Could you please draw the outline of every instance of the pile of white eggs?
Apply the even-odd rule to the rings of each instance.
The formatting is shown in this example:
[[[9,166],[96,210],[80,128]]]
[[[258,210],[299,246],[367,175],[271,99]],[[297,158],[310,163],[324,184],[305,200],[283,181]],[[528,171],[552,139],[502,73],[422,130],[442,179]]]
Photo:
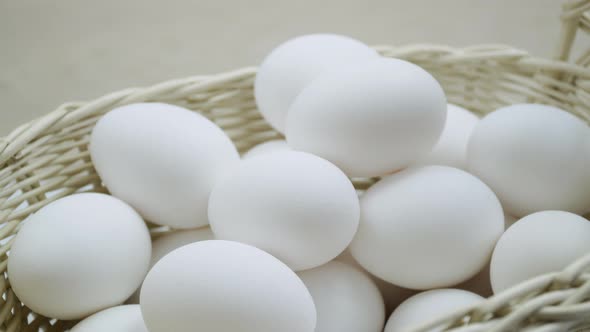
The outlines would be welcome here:
[[[478,301],[538,275],[559,270],[590,251],[590,222],[579,215],[590,211],[590,129],[584,122],[563,110],[539,104],[519,104],[501,108],[481,119],[461,107],[448,104],[442,88],[428,72],[410,62],[382,57],[361,42],[338,35],[309,35],[289,40],[271,52],[262,64],[255,80],[255,98],[262,116],[287,139],[262,143],[241,157],[223,130],[201,115],[176,106],[159,103],[132,104],[114,109],[99,120],[91,135],[89,151],[97,172],[112,195],[81,193],[56,200],[26,219],[14,240],[7,265],[12,289],[23,303],[37,313],[52,318],[82,321],[73,328],[73,332],[178,332],[201,331],[230,332],[397,332]],[[378,177],[382,178],[359,197],[351,181],[352,177]],[[172,229],[152,242],[145,221]]]

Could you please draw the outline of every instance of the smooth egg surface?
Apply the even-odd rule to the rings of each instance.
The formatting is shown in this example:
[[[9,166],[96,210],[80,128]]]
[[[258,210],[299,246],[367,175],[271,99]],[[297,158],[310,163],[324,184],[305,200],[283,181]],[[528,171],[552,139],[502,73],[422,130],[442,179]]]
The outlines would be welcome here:
[[[313,300],[306,287],[296,274],[279,260],[264,251],[248,245],[229,241],[212,240],[193,243],[182,247],[165,256],[154,266],[145,279],[140,298],[140,303],[143,317],[150,332],[187,332],[200,331],[233,332],[237,331],[248,332],[313,332],[316,325],[316,312]]]

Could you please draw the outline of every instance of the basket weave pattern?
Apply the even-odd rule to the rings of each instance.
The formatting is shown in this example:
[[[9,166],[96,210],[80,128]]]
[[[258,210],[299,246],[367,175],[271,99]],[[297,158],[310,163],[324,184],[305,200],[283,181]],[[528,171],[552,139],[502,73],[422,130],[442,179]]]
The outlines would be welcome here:
[[[282,137],[262,119],[256,108],[252,89],[256,68],[245,68],[237,71],[209,76],[199,76],[170,81],[144,88],[133,88],[113,93],[89,102],[66,103],[44,117],[19,127],[6,137],[0,139],[0,273],[0,331],[65,331],[74,323],[55,321],[35,314],[21,304],[11,289],[6,271],[8,251],[22,220],[50,202],[72,193],[85,191],[106,192],[93,168],[87,147],[91,130],[101,116],[115,107],[131,103],[156,101],[174,104],[202,113],[225,130],[241,152],[261,142]],[[418,64],[434,75],[444,88],[449,101],[483,115],[501,106],[522,102],[535,102],[553,105],[569,111],[590,123],[590,48],[575,64],[566,62],[575,32],[581,29],[590,32],[590,0],[574,0],[564,4],[562,38],[555,60],[535,58],[520,50],[505,45],[481,45],[459,49],[441,45],[375,46],[382,55],[404,59]],[[457,327],[469,321],[468,331],[508,331],[517,326],[531,326],[557,320],[557,331],[575,327],[590,319],[590,254],[561,272],[544,275],[495,296],[476,306],[430,323],[426,322],[422,330],[445,321]],[[377,179],[352,179],[357,189],[362,192]]]

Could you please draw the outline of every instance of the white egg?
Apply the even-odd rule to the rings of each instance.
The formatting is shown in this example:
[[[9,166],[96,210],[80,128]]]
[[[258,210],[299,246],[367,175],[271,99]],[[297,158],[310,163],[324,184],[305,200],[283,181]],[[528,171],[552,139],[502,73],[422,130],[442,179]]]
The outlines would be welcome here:
[[[398,332],[405,331],[420,326],[426,322],[425,320],[433,320],[444,316],[458,310],[465,309],[477,304],[483,300],[481,296],[467,291],[455,289],[438,289],[420,293],[411,297],[405,301],[393,312],[388,321],[384,332]],[[429,332],[442,331],[449,325],[443,325],[427,331]]]
[[[387,315],[391,313],[399,304],[417,292],[414,290],[400,287],[385,281],[379,278],[374,276],[364,269],[354,258],[348,249],[335,259],[336,261],[341,262],[353,267],[369,276],[377,286],[384,300],[386,312]]]
[[[260,144],[253,147],[249,151],[244,154],[243,159],[247,159],[250,158],[268,153],[280,151],[291,150],[286,141],[284,140],[272,140]]]
[[[144,332],[148,332],[147,327],[145,326],[139,305],[125,305],[110,308],[97,313],[79,322],[70,332]]]
[[[287,121],[286,139],[293,149],[313,153],[334,163],[350,176],[367,177],[382,175],[406,167],[428,153],[437,142],[444,126],[446,115],[446,98],[440,85],[429,73],[414,64],[401,60],[385,58],[376,59],[342,69],[325,72],[304,89],[293,103],[289,111]]]
[[[581,214],[590,210],[590,133],[590,129],[584,122],[572,115],[555,107],[533,104],[519,104],[501,108],[483,118],[473,131],[468,148],[468,169],[489,185],[498,196],[507,212],[511,215],[521,217],[534,212],[545,210],[563,210]]]
[[[91,135],[89,150],[95,167],[103,182],[113,195],[125,201],[135,208],[143,217],[152,222],[177,228],[193,228],[207,225],[207,201],[212,187],[225,172],[239,162],[239,156],[231,141],[220,128],[201,115],[176,106],[158,103],[143,103],[123,106],[109,112],[98,121]]]
[[[151,269],[162,257],[174,250],[188,244],[200,241],[211,240],[215,238],[209,227],[202,227],[202,228],[187,230],[179,230],[168,233],[157,238],[152,244],[152,256],[150,266]],[[129,304],[139,304],[140,291],[139,289],[125,302]]]
[[[150,332],[181,332],[204,331],[227,332],[313,332],[316,324],[316,312],[312,297],[301,280],[284,264],[270,254],[249,245],[228,241],[212,240],[198,242],[181,247],[162,258],[151,270],[145,280],[142,288],[140,303],[145,322]]]
[[[308,289],[314,301],[317,312],[317,323],[315,332],[360,332],[382,332],[385,318],[385,306],[380,291],[368,275],[353,267],[337,261],[333,261],[319,267],[301,272],[298,274]]]
[[[312,268],[326,263],[340,254],[350,243],[357,229],[359,220],[359,202],[353,185],[343,172],[326,160],[304,152],[288,151],[273,153],[243,161],[235,171],[218,183],[212,191],[209,203],[209,218],[212,230],[217,238],[251,244],[268,252],[281,260],[296,271]]]
[[[447,104],[447,116],[444,129],[438,141],[429,153],[418,161],[415,165],[444,165],[462,169],[466,169],[467,165],[466,156],[468,142],[471,134],[479,119],[476,115],[461,107],[451,104]]]
[[[12,288],[19,299],[34,311],[48,317],[62,319],[78,319],[108,307],[120,304],[134,292],[142,281],[148,270],[151,253],[151,244],[148,229],[139,215],[125,203],[111,196],[93,193],[85,193],[65,197],[57,200],[42,208],[28,219],[16,236],[8,260],[8,272]]]
[[[322,72],[331,68],[338,68],[356,63],[365,59],[375,58],[378,56],[376,52],[361,42],[348,37],[332,34],[313,34],[293,38],[275,48],[263,61],[258,71],[254,85],[255,96],[257,105],[264,118],[279,132],[284,132],[287,112],[294,99],[301,91],[305,87]]]
[[[500,292],[521,282],[542,274],[561,270],[585,254],[590,253],[590,221],[572,213],[561,211],[542,211],[522,218],[505,232],[497,243],[492,256],[491,265],[491,280],[494,293]]]
[[[406,169],[384,178],[370,188],[361,198],[361,220],[358,231],[350,247],[351,253],[362,266],[378,277],[394,284],[411,289],[427,289],[451,286],[468,279],[481,270],[488,260],[496,242],[504,230],[504,218],[501,206],[494,194],[484,183],[467,172],[446,166],[426,166]]]

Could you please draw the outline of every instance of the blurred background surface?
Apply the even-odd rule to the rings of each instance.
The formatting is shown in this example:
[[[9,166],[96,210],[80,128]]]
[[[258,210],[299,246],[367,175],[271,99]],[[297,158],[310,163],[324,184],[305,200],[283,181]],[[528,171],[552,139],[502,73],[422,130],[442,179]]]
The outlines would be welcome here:
[[[538,56],[551,57],[559,34],[559,15],[561,2],[557,0],[415,0],[399,1],[393,0],[319,1],[307,0],[289,1],[267,0],[173,0],[165,1],[109,0],[97,1],[75,0],[46,1],[42,0],[0,0],[0,136],[5,136],[18,125],[49,112],[65,101],[93,99],[109,92],[129,87],[147,85],[169,79],[199,74],[210,74],[256,64],[277,44],[296,35],[318,32],[330,32],[348,35],[370,44],[400,44],[428,42],[460,46],[482,43],[503,43],[527,50]]]

